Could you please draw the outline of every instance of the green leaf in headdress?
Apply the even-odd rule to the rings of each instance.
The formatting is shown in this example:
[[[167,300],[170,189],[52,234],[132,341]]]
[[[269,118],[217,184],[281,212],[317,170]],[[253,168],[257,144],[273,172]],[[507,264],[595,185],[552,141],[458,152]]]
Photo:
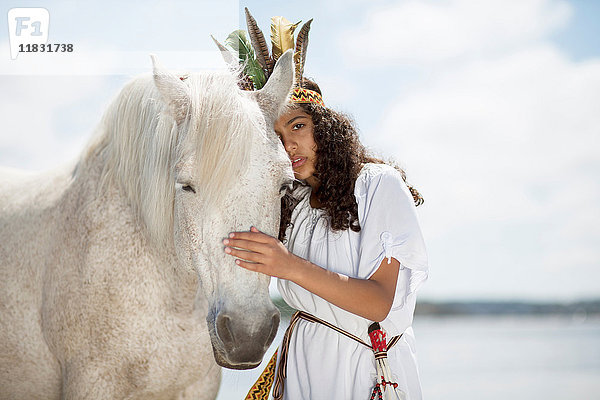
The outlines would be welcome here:
[[[244,71],[252,80],[256,90],[260,89],[266,84],[266,77],[263,69],[257,60],[251,44],[247,39],[245,31],[241,30],[236,30],[229,35],[225,41],[225,44],[231,47],[239,56],[239,61],[244,67]]]

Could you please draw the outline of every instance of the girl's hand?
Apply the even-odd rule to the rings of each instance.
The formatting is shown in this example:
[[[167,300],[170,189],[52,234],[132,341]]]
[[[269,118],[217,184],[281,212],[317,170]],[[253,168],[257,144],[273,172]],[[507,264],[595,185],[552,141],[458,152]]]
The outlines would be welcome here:
[[[232,256],[237,257],[236,264],[249,270],[258,272],[275,277],[291,280],[294,270],[293,266],[297,258],[290,252],[285,247],[278,239],[261,232],[253,226],[249,232],[235,232],[230,234],[228,239],[222,240],[225,247],[224,251]]]
[[[249,270],[292,281],[312,293],[345,310],[373,321],[382,321],[388,314],[392,306],[399,273],[400,263],[394,257],[389,265],[387,259],[382,260],[378,270],[368,279],[358,279],[330,271],[297,256],[288,251],[279,240],[263,233],[252,227],[250,232],[235,232],[229,235],[228,239],[223,240],[225,247],[225,252],[236,257],[236,264]],[[403,278],[408,282],[409,277],[404,274]]]

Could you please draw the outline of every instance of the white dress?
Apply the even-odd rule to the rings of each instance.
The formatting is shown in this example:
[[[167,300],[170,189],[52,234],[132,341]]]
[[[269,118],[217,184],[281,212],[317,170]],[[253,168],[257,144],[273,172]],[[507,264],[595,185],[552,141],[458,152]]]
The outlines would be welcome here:
[[[301,199],[291,215],[293,225],[286,231],[287,247],[293,253],[322,267],[355,278],[368,279],[377,269],[383,260],[394,258],[401,263],[392,309],[381,325],[387,333],[387,338],[404,333],[402,338],[388,353],[389,363],[394,379],[409,400],[418,400],[422,398],[415,353],[415,340],[411,326],[413,317],[417,289],[427,279],[428,261],[412,195],[397,170],[385,164],[366,164],[358,175],[354,192],[358,206],[358,214],[361,231],[356,233],[349,229],[336,232],[329,230],[325,211],[310,207],[311,186],[300,186],[292,195]],[[343,399],[368,400],[376,381],[375,363],[372,350],[346,337],[323,325],[299,320],[290,339],[284,394],[284,399],[294,400]],[[310,313],[362,338],[366,343],[370,343],[367,331],[371,321],[343,310],[289,281],[278,279],[278,288],[283,298],[291,307]]]

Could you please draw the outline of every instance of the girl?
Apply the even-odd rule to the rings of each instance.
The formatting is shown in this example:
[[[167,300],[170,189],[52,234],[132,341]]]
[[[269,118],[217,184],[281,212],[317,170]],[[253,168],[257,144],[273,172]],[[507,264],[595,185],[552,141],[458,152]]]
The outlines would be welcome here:
[[[415,355],[415,342],[411,327],[417,290],[427,277],[428,265],[426,252],[414,207],[423,201],[418,192],[406,185],[404,172],[368,155],[349,118],[323,106],[319,86],[306,78],[291,96],[291,107],[275,122],[275,130],[289,155],[298,184],[282,201],[282,219],[280,237],[286,244],[252,227],[250,232],[234,232],[224,241],[226,253],[236,257],[236,263],[241,267],[278,278],[278,288],[284,300],[294,308],[310,314],[307,318],[295,320],[279,353],[278,370],[280,382],[275,384],[274,396],[289,399],[369,399],[378,378],[373,351],[345,334],[341,330],[369,343],[368,328],[374,321],[379,322],[389,338],[400,335],[400,339],[387,353],[393,381],[408,400],[422,399]],[[322,322],[312,320],[311,316],[318,317]],[[287,357],[287,365],[280,360]]]

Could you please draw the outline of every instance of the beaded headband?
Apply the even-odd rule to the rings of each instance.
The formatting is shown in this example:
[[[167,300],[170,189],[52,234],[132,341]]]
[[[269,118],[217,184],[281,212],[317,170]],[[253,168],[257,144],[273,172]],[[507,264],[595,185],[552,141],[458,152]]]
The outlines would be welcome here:
[[[295,103],[313,103],[324,106],[322,97],[319,93],[301,87],[308,42],[308,35],[312,19],[306,22],[301,28],[294,42],[294,31],[302,21],[292,24],[285,17],[277,16],[271,18],[271,36],[272,50],[270,55],[264,35],[247,8],[245,7],[246,19],[250,41],[246,38],[246,32],[242,30],[237,30],[231,33],[225,41],[225,46],[212,37],[225,60],[234,70],[239,71],[241,65],[243,69],[239,74],[238,84],[242,90],[259,90],[264,86],[272,73],[277,60],[287,50],[294,49],[295,77],[296,82],[295,87],[290,96],[290,100]]]
[[[312,103],[320,105],[325,107],[322,97],[318,92],[311,90],[299,87],[295,87],[292,92],[290,96],[290,100],[294,103]]]

